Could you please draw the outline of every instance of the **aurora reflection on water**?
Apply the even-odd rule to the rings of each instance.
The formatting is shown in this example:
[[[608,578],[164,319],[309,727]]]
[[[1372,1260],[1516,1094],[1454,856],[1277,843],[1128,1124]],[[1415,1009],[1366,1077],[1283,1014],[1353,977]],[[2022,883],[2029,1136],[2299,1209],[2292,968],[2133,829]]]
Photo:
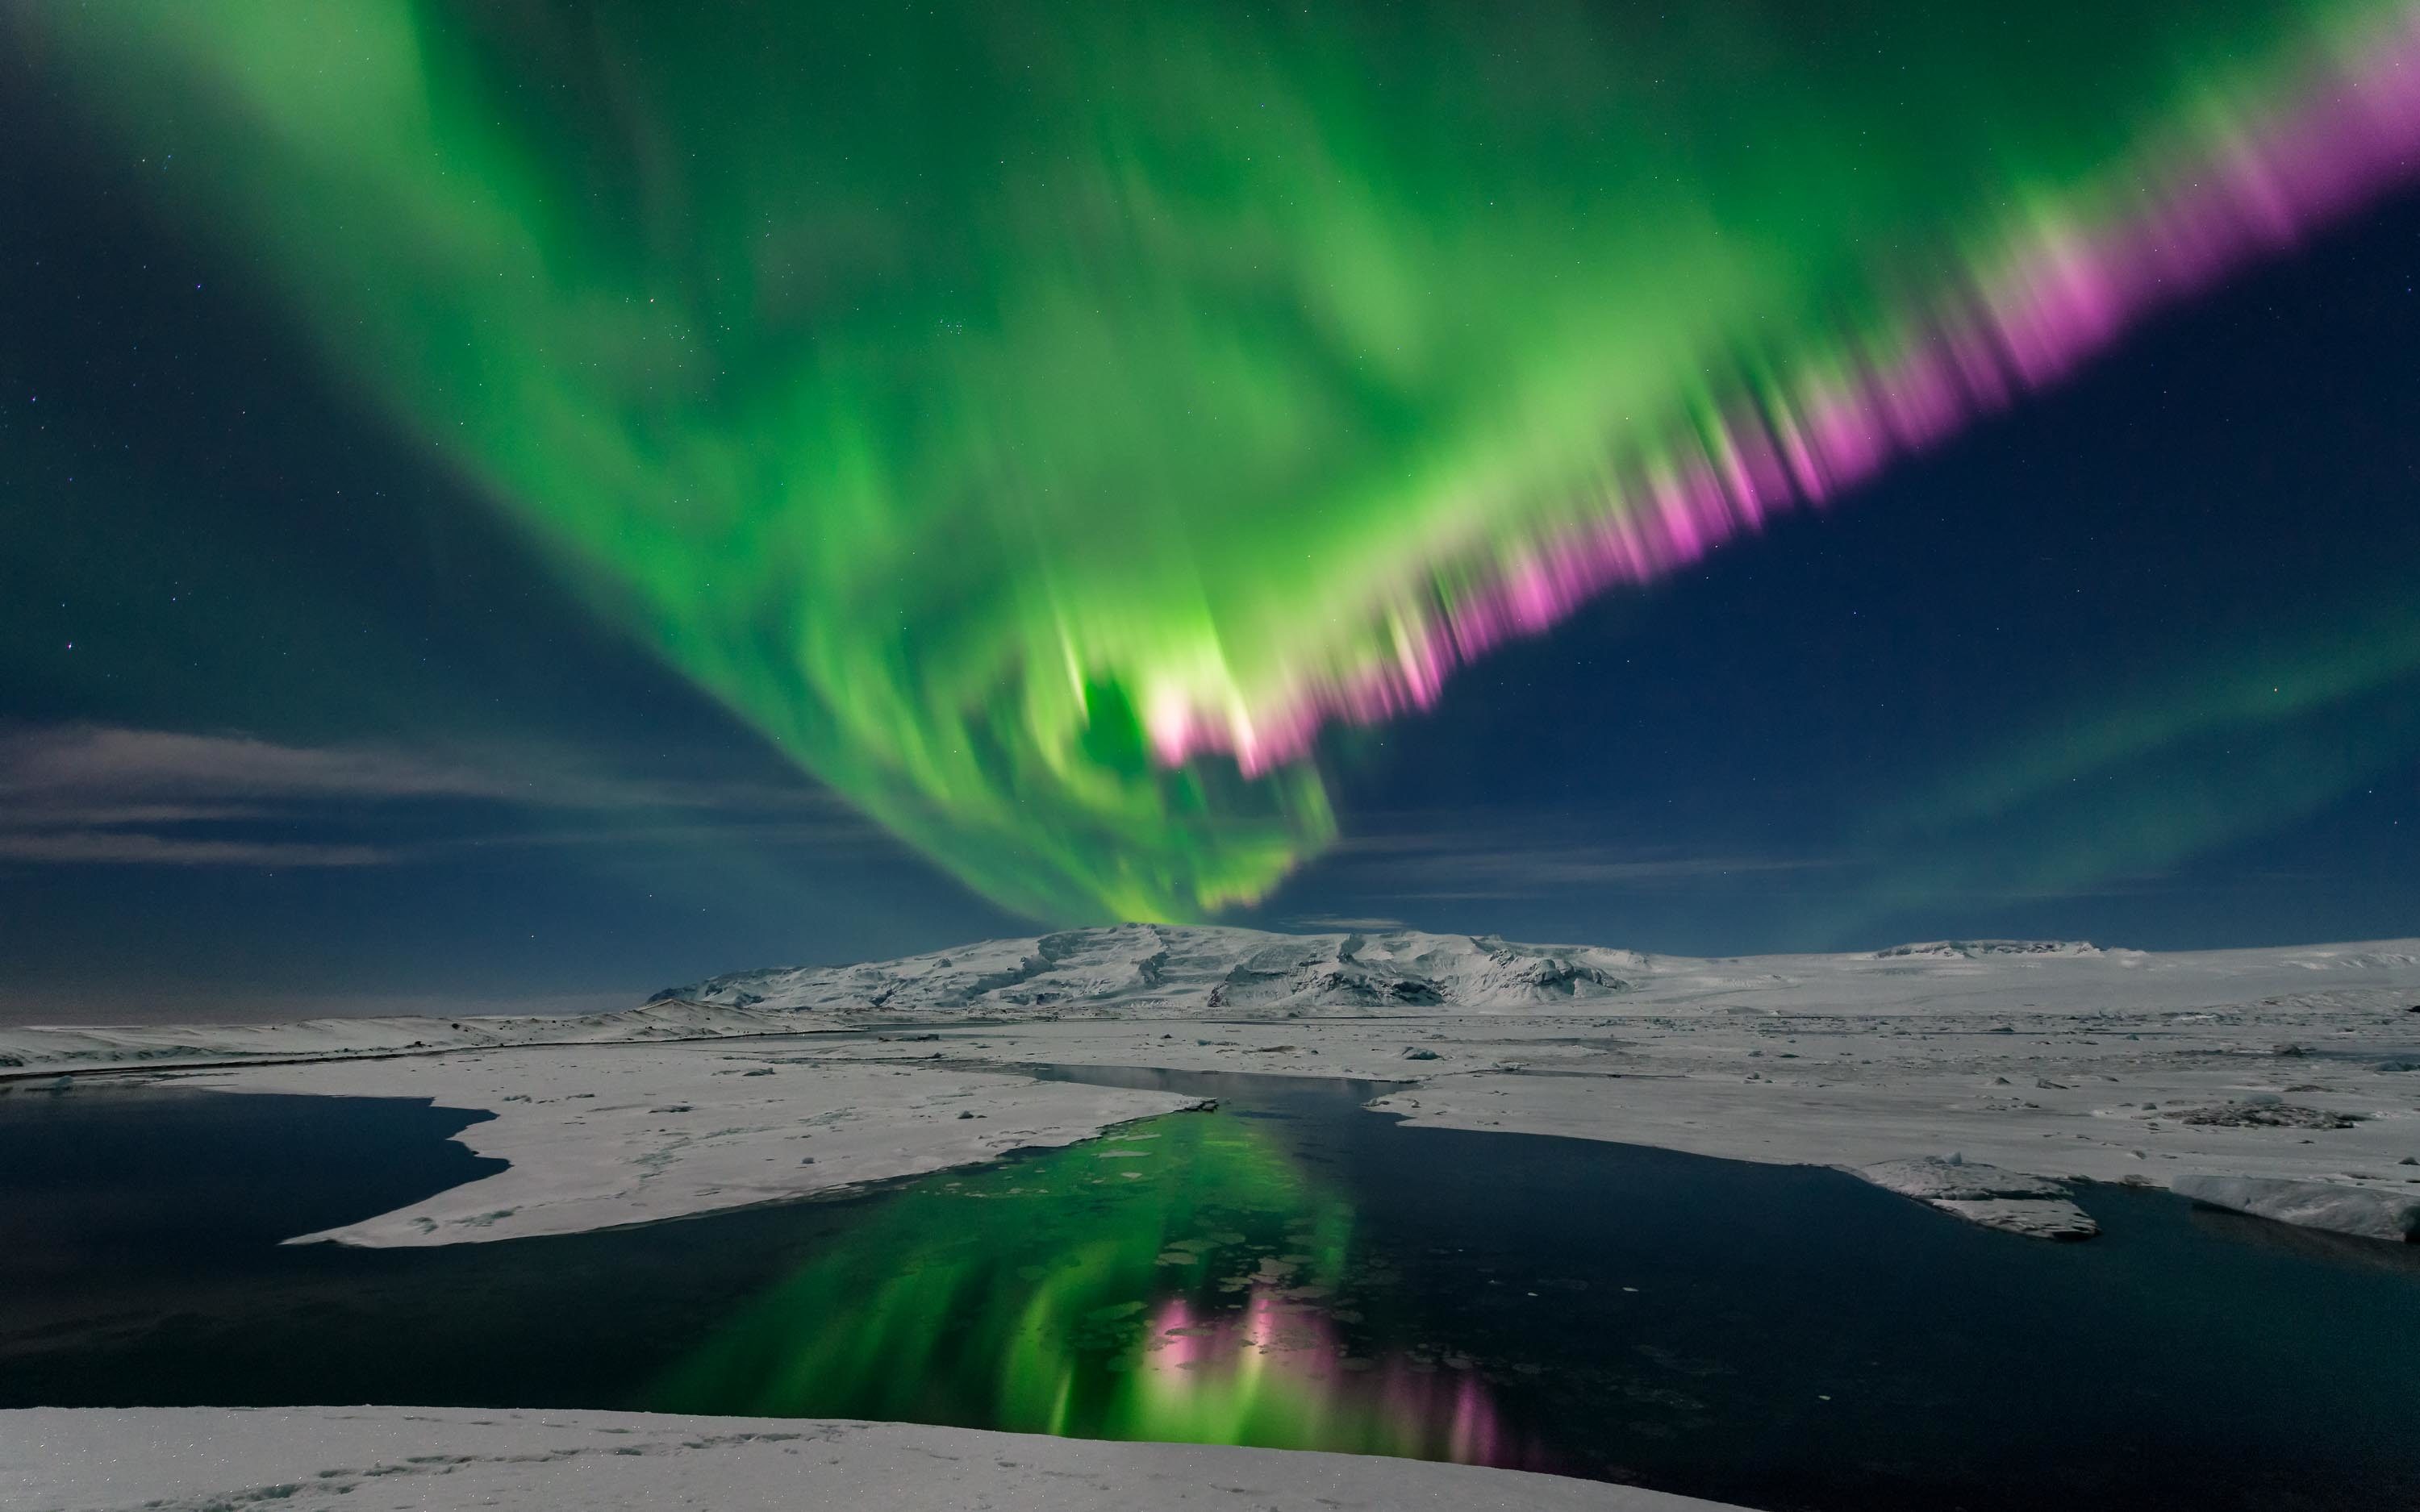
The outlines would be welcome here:
[[[1355,1354],[1352,1331],[1363,1319],[1342,1291],[1354,1227],[1351,1208],[1264,1127],[1237,1119],[1177,1115],[1094,1144],[900,1192],[872,1219],[732,1319],[663,1380],[651,1404],[661,1410],[914,1420],[1107,1439],[1226,1443],[1378,1454],[1492,1465],[1535,1465],[1539,1454],[1502,1424],[1486,1381],[1468,1359],[1407,1350]],[[970,1201],[985,1205],[980,1224],[948,1221]]]

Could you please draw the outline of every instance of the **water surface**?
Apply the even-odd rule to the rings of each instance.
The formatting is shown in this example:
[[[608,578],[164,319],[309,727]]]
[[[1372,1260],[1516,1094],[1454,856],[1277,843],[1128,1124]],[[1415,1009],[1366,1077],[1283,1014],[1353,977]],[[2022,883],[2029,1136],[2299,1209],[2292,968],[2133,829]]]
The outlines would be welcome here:
[[[1977,1229],[1826,1170],[1757,1165],[1594,1142],[1407,1127],[1360,1108],[1373,1084],[1106,1070],[1058,1073],[1218,1096],[1218,1111],[1147,1120],[1097,1142],[930,1178],[878,1193],[601,1233],[393,1253],[272,1244],[272,1239],[368,1215],[479,1173],[483,1162],[443,1140],[468,1117],[402,1101],[240,1097],[187,1091],[0,1096],[0,1239],[40,1261],[0,1261],[0,1402],[65,1404],[390,1402],[590,1407],[896,1418],[1039,1431],[1347,1449],[1525,1466],[1781,1508],[2246,1508],[2420,1506],[2420,1253],[2205,1212],[2165,1195],[2094,1186],[2083,1197],[2105,1232],[2087,1245],[2052,1245]]]

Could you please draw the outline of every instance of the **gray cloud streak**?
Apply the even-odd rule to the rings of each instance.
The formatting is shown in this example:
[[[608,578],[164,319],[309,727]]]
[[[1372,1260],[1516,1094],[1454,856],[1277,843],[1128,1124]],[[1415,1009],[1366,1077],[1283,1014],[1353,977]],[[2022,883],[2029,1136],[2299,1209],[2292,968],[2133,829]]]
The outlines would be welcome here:
[[[637,780],[586,771],[552,753],[522,749],[440,755],[371,745],[312,747],[281,744],[240,733],[213,734],[74,724],[0,733],[0,862],[258,867],[362,867],[422,858],[474,845],[560,845],[602,841],[676,842],[746,838],[758,842],[840,844],[867,841],[879,833],[840,800],[808,785],[683,779]],[[441,841],[294,840],[295,825],[344,831],[424,818],[431,806],[450,803],[485,805],[497,810],[494,834]]]
[[[1684,855],[1660,851],[1624,850],[1606,844],[1578,844],[1544,836],[1451,833],[1379,833],[1348,839],[1334,849],[1328,862],[1353,893],[1376,900],[1466,901],[1535,898],[1577,889],[1629,890],[1662,889],[1745,875],[1804,872],[1838,865],[1831,859],[1729,853]]]

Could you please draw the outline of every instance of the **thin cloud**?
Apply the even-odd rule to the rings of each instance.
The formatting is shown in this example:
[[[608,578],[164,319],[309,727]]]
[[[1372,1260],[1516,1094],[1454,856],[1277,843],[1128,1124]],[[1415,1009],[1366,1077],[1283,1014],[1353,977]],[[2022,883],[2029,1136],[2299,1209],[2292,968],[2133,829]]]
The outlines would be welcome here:
[[[587,770],[555,753],[518,748],[437,755],[376,745],[297,746],[254,737],[74,724],[0,734],[0,860],[29,864],[106,864],[285,868],[380,866],[478,846],[723,841],[830,845],[862,842],[878,832],[833,795],[805,783],[631,779]],[[467,804],[494,810],[482,834],[427,839],[434,806]],[[411,831],[410,840],[361,838],[363,828]],[[298,825],[337,838],[292,839]]]
[[[308,798],[522,797],[538,791],[534,781],[517,783],[464,765],[376,748],[314,748],[281,745],[244,735],[209,735],[95,726],[71,726],[20,733],[0,742],[0,795],[14,803],[105,798],[114,801],[147,797],[287,800]]]
[[[1831,859],[1734,852],[1691,853],[1579,844],[1545,837],[1397,832],[1359,836],[1340,843],[1331,863],[1348,886],[1367,878],[1369,885],[1357,889],[1372,897],[1443,902],[1536,898],[1576,890],[1637,891],[1699,885],[1736,877],[1794,873],[1835,866]]]
[[[25,833],[0,831],[0,860],[53,863],[246,866],[278,869],[376,866],[396,859],[394,853],[375,846],[184,839],[137,832],[61,831]]]

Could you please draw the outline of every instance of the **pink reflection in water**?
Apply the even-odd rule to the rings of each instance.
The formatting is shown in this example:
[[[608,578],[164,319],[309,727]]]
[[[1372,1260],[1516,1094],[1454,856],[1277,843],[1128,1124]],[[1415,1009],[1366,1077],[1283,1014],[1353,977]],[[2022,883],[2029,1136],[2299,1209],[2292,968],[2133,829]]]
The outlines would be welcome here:
[[[1243,1312],[1199,1312],[1181,1297],[1165,1303],[1152,1320],[1152,1342],[1137,1370],[1140,1384],[1169,1423],[1231,1429],[1257,1411],[1282,1412],[1297,1428],[1314,1421],[1326,1426],[1318,1446],[1401,1455],[1497,1467],[1545,1468],[1536,1445],[1506,1429],[1484,1380],[1477,1372],[1395,1354],[1375,1361],[1350,1357],[1331,1318],[1275,1288],[1257,1285]]]
[[[2197,291],[2226,272],[2420,173],[2420,3],[2405,7],[2360,50],[2312,74],[2286,104],[2246,116],[2216,139],[2146,173],[2133,200],[2090,223],[2046,220],[2020,237],[2009,256],[1937,301],[1891,352],[1856,351],[1836,367],[1803,372],[1664,440],[1671,463],[1621,466],[1595,516],[1471,569],[1472,579],[1391,609],[1388,653],[1342,670],[1306,672],[1250,709],[1155,701],[1150,732],[1158,759],[1172,765],[1204,750],[1230,752],[1248,775],[1301,756],[1329,719],[1374,722],[1434,702],[1449,671],[1506,640],[1541,631],[1606,589],[1664,576],[1781,510],[1823,502],[1869,478],[1894,456],[1931,444],[2020,392],[2055,382],[2147,312]]]

